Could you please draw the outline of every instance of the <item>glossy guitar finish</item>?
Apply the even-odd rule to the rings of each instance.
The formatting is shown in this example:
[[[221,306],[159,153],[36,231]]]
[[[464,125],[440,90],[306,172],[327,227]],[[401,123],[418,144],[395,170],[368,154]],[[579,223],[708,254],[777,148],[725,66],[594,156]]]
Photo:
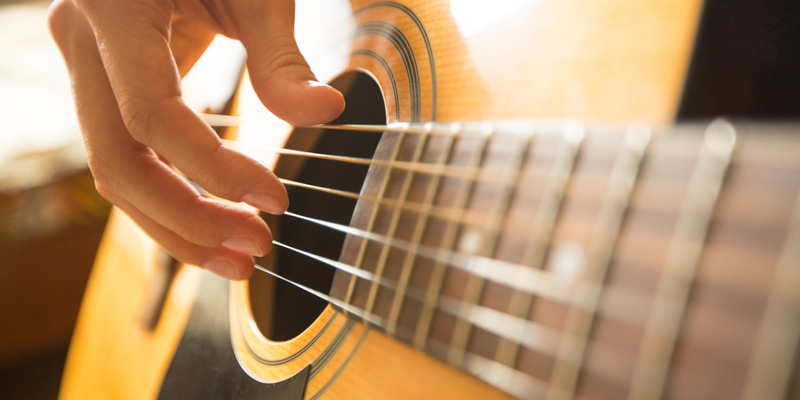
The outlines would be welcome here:
[[[465,267],[460,278],[446,268],[422,281],[421,297],[433,292],[437,300],[406,308],[415,286],[413,274],[384,260],[398,257],[360,255],[363,240],[349,236],[341,260],[402,283],[388,291],[338,272],[331,294],[339,300],[371,314],[350,316],[331,306],[301,335],[284,343],[267,340],[253,320],[248,282],[231,283],[228,290],[229,337],[220,338],[219,321],[212,336],[230,344],[243,370],[255,381],[274,385],[307,373],[304,398],[571,398],[574,391],[588,398],[659,398],[673,353],[685,363],[724,334],[711,329],[706,337],[703,324],[693,320],[708,304],[686,302],[696,275],[728,284],[711,296],[749,292],[765,304],[777,259],[797,257],[791,221],[798,184],[789,171],[799,170],[788,149],[800,149],[796,139],[783,141],[778,133],[758,142],[745,135],[736,138],[726,123],[717,123],[702,140],[707,126],[685,126],[670,134],[623,125],[634,119],[658,125],[671,123],[678,107],[702,4],[696,0],[539,1],[492,6],[455,1],[309,2],[298,1],[298,42],[320,80],[329,81],[349,70],[363,71],[374,77],[383,92],[388,122],[435,123],[385,135],[376,158],[462,167],[500,168],[532,201],[513,200],[505,194],[507,212],[489,230],[510,237],[535,224],[553,252],[588,258],[588,273],[580,279],[559,277],[557,261],[538,262],[535,284],[500,272],[534,257],[498,238],[495,250],[485,250],[486,210],[468,203],[481,190],[463,186],[476,175],[452,184],[454,204],[428,199],[445,213],[460,208],[458,215],[440,216],[458,226],[445,228],[439,242],[374,225],[377,213],[362,200],[353,219],[354,227],[410,242],[495,259],[483,272]],[[157,325],[149,331],[139,323],[150,281],[158,274],[158,249],[125,215],[114,211],[98,256],[74,336],[60,398],[172,398],[176,391],[173,360],[184,358],[184,328],[203,311],[195,305],[195,296],[211,296],[201,270],[183,265],[175,274]],[[757,348],[760,310],[743,319],[737,317],[721,325],[749,328],[749,337],[732,336],[736,367],[722,378],[696,382],[694,368],[682,368],[668,388],[675,397],[700,397],[722,387],[737,395],[745,384],[755,394],[765,385],[746,368],[752,348]],[[763,255],[726,242],[703,245],[709,223],[757,225],[744,211],[756,205],[775,211],[754,217],[780,225]],[[385,181],[402,187],[404,178],[373,167],[362,193],[392,200],[381,187]],[[259,139],[244,125],[237,130],[240,142],[283,146],[290,130],[275,127]],[[451,130],[483,139],[436,146],[419,133]],[[748,269],[735,258],[750,257],[765,268],[753,289],[749,273],[717,274],[720,268]],[[566,119],[605,121],[623,127],[528,124],[508,121]],[[264,116],[245,80],[238,104],[241,116]],[[479,305],[465,312],[458,303],[450,309],[460,318],[438,321],[448,302],[439,298],[439,286],[444,297]],[[755,194],[758,170],[772,178],[784,177],[783,192],[773,185]],[[238,396],[277,390],[244,383],[223,391]],[[686,311],[688,320],[685,346],[673,346]],[[200,378],[196,384],[211,390],[185,392],[215,398],[214,385]],[[393,197],[394,202],[406,203],[417,184],[409,179],[410,189]],[[507,135],[518,141],[494,148],[486,142]],[[475,312],[502,316],[496,325]],[[699,185],[718,189],[710,195],[697,192]],[[561,190],[547,179],[562,176]],[[517,340],[520,322],[529,335]],[[721,185],[742,176],[741,184]],[[188,334],[203,326],[190,323]],[[486,192],[489,203],[500,197]]]

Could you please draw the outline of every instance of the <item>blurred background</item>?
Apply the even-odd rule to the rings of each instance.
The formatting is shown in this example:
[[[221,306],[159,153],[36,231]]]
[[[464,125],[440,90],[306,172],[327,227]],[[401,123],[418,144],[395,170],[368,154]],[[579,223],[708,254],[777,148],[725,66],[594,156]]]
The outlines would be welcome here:
[[[46,17],[49,1],[18,1],[0,0],[0,161],[0,397],[7,400],[24,399],[56,399],[63,366],[82,295],[110,207],[96,192],[88,169],[70,94],[69,80],[60,55],[47,30]]]

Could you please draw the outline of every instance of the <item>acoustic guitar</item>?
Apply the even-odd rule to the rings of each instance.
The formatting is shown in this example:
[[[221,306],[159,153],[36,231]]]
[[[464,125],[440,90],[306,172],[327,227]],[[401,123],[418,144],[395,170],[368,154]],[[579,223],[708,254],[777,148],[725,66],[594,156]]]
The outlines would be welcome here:
[[[717,7],[697,0],[587,0],[472,2],[460,0],[338,1],[297,1],[297,38],[316,75],[344,92],[349,106],[331,125],[293,128],[276,122],[256,100],[245,74],[227,115],[205,114],[231,145],[269,165],[288,187],[292,204],[285,216],[264,216],[276,236],[273,251],[259,261],[257,274],[249,281],[229,282],[194,267],[175,264],[120,211],[113,212],[94,266],[72,342],[60,394],[62,399],[335,399],[415,398],[622,399],[775,399],[800,396],[796,358],[800,336],[800,140],[798,124],[711,119],[728,97],[691,94],[731,71],[694,67],[709,54],[700,52]],[[755,98],[757,106],[780,103],[778,96],[754,96],[747,79],[772,79],[775,70],[746,67],[735,90],[750,94],[732,102],[738,107]]]

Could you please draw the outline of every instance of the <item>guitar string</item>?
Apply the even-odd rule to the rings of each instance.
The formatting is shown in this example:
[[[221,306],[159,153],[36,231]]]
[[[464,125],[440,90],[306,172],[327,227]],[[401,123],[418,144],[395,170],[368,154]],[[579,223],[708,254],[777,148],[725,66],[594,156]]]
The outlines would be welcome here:
[[[279,120],[271,120],[248,117],[229,116],[216,114],[198,114],[206,123],[213,127],[238,127],[244,125],[257,125],[299,129],[326,129],[372,133],[381,133],[388,131],[401,133],[420,134],[435,136],[444,136],[477,137],[484,136],[488,130],[494,131],[490,123],[473,122],[463,123],[459,122],[447,123],[430,123],[413,124],[405,122],[397,122],[386,125],[334,124],[323,124],[307,126],[295,126]],[[575,122],[557,121],[538,121],[539,124],[556,126]],[[518,136],[519,132],[499,131],[493,134],[505,136]],[[526,131],[535,123],[531,121],[525,122],[517,121]],[[465,125],[479,124],[478,129],[463,130]]]
[[[222,139],[223,143],[233,149],[255,158],[262,156],[271,156],[276,154],[320,159],[359,165],[386,167],[421,173],[434,174],[438,176],[462,179],[470,179],[472,175],[477,174],[476,181],[496,183],[508,183],[507,171],[469,167],[410,162],[406,161],[387,161],[356,157],[334,155],[296,150],[262,145],[247,145],[232,140]],[[258,152],[245,149],[244,146],[257,147],[263,150]]]
[[[420,245],[416,247],[415,253],[431,260],[445,263],[449,265],[477,275],[484,279],[522,291],[529,291],[533,294],[561,301],[569,301],[572,290],[586,290],[591,291],[598,290],[592,285],[587,285],[582,282],[577,283],[573,289],[564,282],[563,277],[551,277],[548,272],[533,270],[525,266],[484,257],[477,257],[465,254],[424,245]],[[360,229],[286,211],[283,215],[299,219],[347,234],[362,237],[366,239],[388,244],[401,250],[408,251],[412,248],[411,244],[401,239],[387,237],[376,233],[365,231]],[[337,194],[345,194],[349,197],[360,198],[357,194],[349,192],[337,193],[337,190],[314,186],[297,182],[289,181],[297,184],[301,187],[310,187],[327,192]],[[214,197],[190,180],[190,184],[204,196]]]
[[[422,164],[409,162],[372,160],[363,158],[339,156],[285,149],[275,147],[270,150],[274,154],[279,154],[320,158],[335,161],[372,166],[382,166],[407,170],[413,172],[421,172],[430,174],[437,177],[446,176],[462,179],[468,183],[488,183],[494,185],[502,185],[508,189],[517,189],[521,187],[532,185],[531,180],[548,178],[534,172],[530,172],[522,174],[509,174],[507,170],[493,170],[471,167],[450,166],[442,164]],[[436,206],[429,207],[423,204],[372,197],[337,189],[313,185],[282,178],[278,178],[286,185],[308,189],[359,200],[363,200],[425,214],[427,216],[432,215],[447,220],[456,220],[461,221],[465,213],[470,225],[482,227],[485,223],[484,215],[475,215],[469,210],[463,210],[459,208]],[[239,146],[239,142],[224,140],[224,142]],[[516,175],[522,176],[527,175],[528,179],[515,179]],[[266,155],[271,153],[262,153]]]
[[[558,339],[558,333],[553,329],[538,323],[509,315],[483,306],[441,296],[432,306],[439,310],[452,315],[461,320],[467,321],[499,336],[512,340],[518,340],[527,347],[549,354],[553,353],[554,345]],[[277,246],[284,248],[346,272],[358,274],[359,277],[393,290],[397,289],[397,281],[323,257],[293,247],[280,242],[274,241]],[[338,299],[333,304],[338,306],[342,303],[349,304],[350,308],[345,308],[349,313],[354,307],[359,309],[360,313],[355,314],[368,323],[373,323],[386,329],[388,325],[386,318]],[[424,290],[411,287],[406,289],[406,296],[421,302],[426,301]],[[407,338],[411,337],[411,330],[396,324],[395,329],[396,333],[404,334]],[[526,338],[519,338],[515,333],[527,330],[532,333]],[[332,297],[326,295],[326,299]]]
[[[474,272],[497,283],[513,287],[520,290],[529,291],[533,294],[553,296],[549,291],[540,291],[541,283],[524,279],[526,274],[522,271],[531,270],[528,266],[495,260],[487,257],[483,257],[427,245],[413,243],[402,239],[394,238],[368,231],[287,211],[284,215],[301,220],[343,233],[386,244],[400,250],[410,252],[433,261],[442,262],[467,272]],[[558,292],[565,293],[554,298],[567,301],[570,297],[570,293],[566,288],[569,284],[557,285],[557,281],[563,282],[563,276],[549,276],[553,273],[545,271],[536,271],[537,278],[556,287]],[[493,268],[498,272],[495,279],[489,276]],[[510,275],[506,278],[501,278],[500,275]],[[586,290],[593,290],[590,286]]]
[[[314,185],[309,185],[303,184],[299,182],[292,182],[289,184],[295,184],[295,186],[300,186],[309,189],[325,191],[335,194],[343,195],[357,199],[367,199],[366,196],[360,196],[354,193],[342,191],[337,191],[336,189],[319,187],[311,187]],[[351,126],[341,126],[329,125],[327,126],[320,126],[319,128],[335,129],[339,129],[362,130],[372,132],[382,132],[385,130],[394,130],[389,127],[364,127],[355,125]],[[443,174],[448,174],[449,173],[457,177],[462,177],[466,178],[467,171],[457,171],[455,167],[453,170],[447,171]],[[420,133],[429,133],[422,129],[412,130],[410,129],[405,132]],[[358,161],[362,164],[362,160],[368,162],[364,165],[373,165],[378,164],[370,160],[362,159]],[[313,294],[317,294],[323,296],[319,296],[329,301],[333,299],[329,296],[325,296],[320,293],[312,293]],[[355,308],[348,304],[349,307],[342,307],[342,304],[336,304],[343,308]],[[460,309],[464,306],[459,304],[458,307]],[[303,154],[309,156],[313,153]],[[286,279],[279,276],[275,276],[277,277],[286,280]],[[404,167],[411,167],[401,165],[400,168]],[[295,282],[288,281],[291,283],[297,285]],[[337,160],[338,161],[346,161],[342,159]],[[330,301],[335,304],[338,302]],[[386,284],[385,280],[384,282],[380,284]],[[373,317],[380,318],[379,316],[375,316]],[[496,171],[488,171],[491,173]],[[301,155],[299,154],[292,154],[295,155]],[[326,155],[319,155],[322,156],[328,156]],[[409,168],[409,169],[413,171],[413,169]],[[338,303],[342,303],[339,300]],[[288,183],[284,181],[285,184]],[[275,243],[279,245],[281,244]]]
[[[453,176],[478,181],[476,175],[479,173],[487,173],[486,169],[473,168],[479,171],[464,171],[463,167],[456,167],[448,166],[436,168],[439,171],[423,170],[426,168],[416,164],[412,164],[400,162],[386,162],[378,160],[361,159],[353,157],[346,157],[313,153],[309,152],[303,152],[278,148],[269,148],[273,154],[279,154],[322,158],[337,161],[353,163],[365,165],[381,165],[408,169],[414,171],[419,171],[419,169],[424,169],[420,172],[437,172],[441,175],[446,176]],[[363,129],[372,132],[382,132],[386,130],[393,130],[389,127],[337,126],[328,126],[328,128],[333,129],[341,128],[355,130]],[[419,130],[419,133],[431,133],[435,131],[428,126]],[[491,182],[496,182],[506,174],[497,174],[500,176],[492,177]],[[227,141],[225,142],[236,147],[242,147],[239,142]],[[488,171],[489,175],[496,171]],[[461,309],[463,306],[459,304],[458,308]],[[486,136],[485,133],[479,136]]]

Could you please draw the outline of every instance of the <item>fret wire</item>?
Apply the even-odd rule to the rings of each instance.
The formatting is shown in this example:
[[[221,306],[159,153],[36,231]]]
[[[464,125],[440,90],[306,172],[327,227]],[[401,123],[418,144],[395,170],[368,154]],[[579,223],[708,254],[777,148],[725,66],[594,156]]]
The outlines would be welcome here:
[[[380,206],[380,200],[384,199],[386,189],[388,186],[388,178],[392,172],[392,167],[387,167],[385,176],[381,183],[377,200],[370,211],[370,217],[366,229],[368,231],[372,231]],[[367,240],[362,240],[359,245],[359,249],[355,264],[355,268],[361,268],[366,251],[367,245]],[[350,303],[352,302],[352,297],[355,291],[356,279],[355,275],[353,275],[348,283],[348,288],[346,293],[345,302]],[[391,161],[395,161],[399,153],[400,145],[405,137],[405,133],[399,133],[398,135],[397,144],[393,150],[391,158]],[[358,196],[359,202],[361,196]],[[385,136],[381,139],[384,140]]]
[[[424,198],[421,204],[420,217],[415,222],[415,227],[411,237],[409,249],[405,255],[398,286],[393,297],[388,318],[387,333],[392,336],[396,335],[397,326],[397,322],[405,293],[408,279],[410,275],[410,262],[416,259],[417,249],[419,246],[432,209],[436,194],[439,189],[441,181],[441,177],[435,176],[427,185]],[[446,150],[441,153],[439,158],[436,163],[445,167],[452,149],[453,141],[451,138],[446,145]],[[455,214],[456,219],[459,213],[457,208]]]
[[[439,297],[446,269],[447,263],[439,261],[433,265],[430,279],[414,335],[413,342],[417,348],[425,348],[429,331],[434,317],[433,310],[430,304],[435,302]],[[455,196],[454,206],[460,215],[464,213],[466,204],[475,181],[472,175],[469,179],[464,181]],[[473,153],[467,164],[477,172],[477,166],[481,164],[489,137],[495,132],[488,130],[479,138],[481,151]],[[457,222],[448,221],[445,227],[440,244],[439,249],[452,249],[457,232]]]
[[[489,240],[487,245],[483,247],[482,251],[488,258],[494,255],[502,227],[506,220],[515,190],[519,185],[519,179],[524,162],[528,153],[531,149],[531,145],[534,132],[525,136],[519,150],[512,159],[510,163],[512,185],[503,186],[503,192],[500,196],[500,201],[494,202],[494,211],[490,213],[491,219],[489,230]],[[458,358],[462,357],[466,349],[472,328],[469,324],[458,321],[455,326],[451,341],[451,352],[457,348],[454,357]],[[484,279],[475,274],[470,274],[467,283],[464,296],[468,304],[478,303],[485,281]]]
[[[642,124],[632,124],[628,129],[619,150],[620,154],[614,164],[600,210],[590,239],[588,268],[584,276],[584,280],[598,283],[599,290],[583,292],[579,291],[574,292],[573,296],[583,298],[570,303],[581,303],[581,308],[570,307],[563,331],[573,336],[573,340],[560,342],[558,346],[558,354],[552,371],[546,399],[567,400],[573,398],[580,370],[585,354],[589,336],[602,293],[602,289],[631,194],[634,189],[644,155],[650,140],[649,128]]]
[[[584,128],[577,124],[566,127],[562,140],[562,144],[551,169],[551,176],[544,189],[544,195],[540,202],[526,246],[522,259],[522,264],[537,270],[542,270],[547,247],[550,243],[553,229],[557,218],[560,212],[562,200],[573,171],[577,157],[585,137]],[[518,356],[519,341],[509,341],[501,340],[497,347],[495,360],[506,365],[514,365]],[[520,316],[528,313],[533,301],[533,295],[524,292],[514,291],[511,296],[509,310],[512,315]]]
[[[407,197],[414,177],[413,171],[408,171],[404,177],[403,183],[398,198],[401,207],[395,207],[392,211],[392,216],[389,227],[387,231],[387,236],[391,238],[395,236],[397,227],[400,220],[402,205]],[[383,273],[391,247],[386,245],[386,243],[382,243],[381,250],[376,268],[376,275],[380,277]],[[372,313],[378,290],[378,286],[373,282],[369,292],[365,312]],[[412,162],[417,163],[422,156],[424,151],[427,147],[427,139],[417,145],[412,158]],[[443,151],[438,161],[437,159],[437,165],[446,163],[446,154],[450,151]],[[386,329],[390,335],[394,335],[394,324],[390,322],[391,329]],[[449,140],[448,149],[452,144],[452,135]],[[426,194],[426,200],[423,204],[428,204],[428,195]],[[433,192],[428,186],[426,193]],[[398,142],[397,147],[403,146],[401,142]],[[390,179],[387,175],[386,180]]]
[[[787,229],[786,238],[776,268],[768,299],[756,339],[742,395],[742,400],[782,399],[786,397],[791,383],[791,373],[800,334],[800,295],[796,292],[800,284],[800,192],[798,192],[794,207],[793,216]]]
[[[703,248],[707,231],[712,221],[715,205],[723,184],[726,171],[730,163],[735,145],[736,135],[734,128],[726,121],[716,120],[707,129],[697,162],[691,176],[659,282],[656,289],[641,346],[635,365],[628,400],[657,400],[661,398],[668,375],[675,344]]]
[[[515,370],[514,369],[487,359],[475,354],[468,354],[463,363],[457,366],[472,373],[477,377],[490,383],[502,390],[521,399],[538,399],[544,391],[545,383],[541,380]],[[289,279],[257,264],[254,266],[258,270],[299,288],[311,294],[329,302],[353,315],[363,318],[368,318],[373,325],[385,327],[385,320],[379,316],[365,313],[362,309]],[[398,329],[404,329],[401,325]]]

